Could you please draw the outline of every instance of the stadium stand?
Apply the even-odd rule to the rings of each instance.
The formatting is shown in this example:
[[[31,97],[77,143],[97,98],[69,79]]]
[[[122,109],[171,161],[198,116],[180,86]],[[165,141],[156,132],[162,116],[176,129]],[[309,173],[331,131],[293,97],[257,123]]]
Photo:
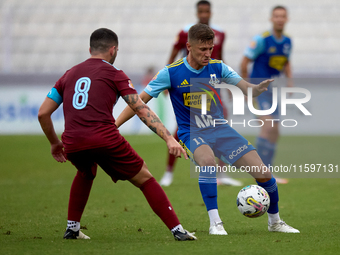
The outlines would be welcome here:
[[[170,46],[179,30],[186,24],[196,22],[193,0],[176,0],[172,1],[138,0],[111,1],[101,0],[94,1],[84,0],[61,0],[57,1],[47,0],[3,0],[0,4],[1,17],[0,22],[1,45],[0,52],[0,74],[62,73],[71,66],[87,58],[88,38],[89,34],[98,27],[107,27],[113,30],[120,36],[120,50],[116,65],[129,74],[142,74],[147,66],[154,66],[156,70],[164,66],[170,53]],[[314,73],[333,74],[337,73],[340,67],[340,33],[339,26],[340,0],[325,0],[321,2],[316,0],[288,0],[283,3],[288,7],[290,20],[286,30],[292,36],[294,45],[292,63],[295,73]],[[265,0],[254,1],[248,0],[241,1],[233,0],[227,1],[219,0],[213,2],[213,23],[219,24],[221,28],[227,32],[227,38],[224,57],[227,63],[238,71],[239,63],[244,49],[253,35],[263,32],[266,28],[270,28],[269,13],[272,6]]]

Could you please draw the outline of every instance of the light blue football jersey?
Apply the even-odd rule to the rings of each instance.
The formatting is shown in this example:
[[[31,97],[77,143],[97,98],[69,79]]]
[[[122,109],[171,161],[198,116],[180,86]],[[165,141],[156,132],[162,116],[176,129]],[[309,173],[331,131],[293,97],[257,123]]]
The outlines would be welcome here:
[[[220,98],[220,89],[214,88],[214,84],[219,83],[222,81],[228,84],[235,85],[242,79],[235,71],[220,60],[211,59],[208,65],[199,70],[192,68],[188,63],[186,57],[166,66],[160,71],[147,86],[144,91],[151,96],[157,98],[161,91],[168,89],[179,129],[179,135],[182,133],[191,132],[213,127],[213,119],[224,119],[223,115],[222,102]],[[206,106],[207,114],[203,116],[201,111],[202,105],[202,94],[207,94]]]

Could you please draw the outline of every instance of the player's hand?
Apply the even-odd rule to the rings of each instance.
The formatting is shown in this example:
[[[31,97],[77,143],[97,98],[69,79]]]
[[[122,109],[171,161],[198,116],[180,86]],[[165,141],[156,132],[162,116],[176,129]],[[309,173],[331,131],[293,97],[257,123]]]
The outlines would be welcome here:
[[[186,152],[180,144],[175,140],[173,136],[171,136],[167,141],[167,146],[170,154],[174,155],[176,157],[181,157],[181,154],[183,154],[185,159],[188,159],[188,156]]]
[[[268,90],[268,87],[270,83],[274,81],[274,79],[268,79],[266,80],[261,82],[258,86],[258,88],[261,92],[261,93]]]
[[[254,87],[253,96],[253,97],[257,97],[258,96],[265,91],[269,90],[268,89],[269,84],[275,80],[273,79],[268,79],[266,80],[261,82],[261,83]]]
[[[56,144],[51,144],[51,153],[53,157],[56,161],[61,162],[61,163],[66,162],[66,157],[64,151],[63,143],[60,141]]]

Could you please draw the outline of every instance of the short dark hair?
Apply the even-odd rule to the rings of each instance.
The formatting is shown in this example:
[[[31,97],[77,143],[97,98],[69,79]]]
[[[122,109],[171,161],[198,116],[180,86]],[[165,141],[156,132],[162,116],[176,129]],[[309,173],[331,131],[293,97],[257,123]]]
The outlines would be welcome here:
[[[281,5],[276,5],[278,6],[274,6],[272,10],[272,14],[275,10],[280,9],[285,10],[287,13],[287,11],[286,7],[285,7]]]
[[[188,40],[189,42],[196,41],[205,43],[206,42],[213,40],[215,35],[213,31],[208,25],[199,23],[195,25],[194,25],[189,29],[188,36]]]
[[[112,30],[105,28],[99,28],[92,33],[90,37],[90,48],[92,52],[101,52],[101,53],[105,52],[110,48],[113,46],[118,46],[118,36]]]
[[[198,1],[196,5],[196,9],[197,8],[201,5],[209,5],[207,6],[211,7],[211,3],[208,1],[200,0],[202,1]]]

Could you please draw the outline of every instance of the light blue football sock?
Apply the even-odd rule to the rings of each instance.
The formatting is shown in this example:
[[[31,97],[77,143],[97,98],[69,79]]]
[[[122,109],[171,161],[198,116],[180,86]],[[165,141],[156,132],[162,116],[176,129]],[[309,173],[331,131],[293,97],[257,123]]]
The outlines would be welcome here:
[[[203,166],[201,169],[199,177],[199,185],[202,197],[207,209],[207,211],[214,209],[218,209],[217,202],[217,184],[215,166],[213,172],[208,170],[211,167],[207,167]]]

